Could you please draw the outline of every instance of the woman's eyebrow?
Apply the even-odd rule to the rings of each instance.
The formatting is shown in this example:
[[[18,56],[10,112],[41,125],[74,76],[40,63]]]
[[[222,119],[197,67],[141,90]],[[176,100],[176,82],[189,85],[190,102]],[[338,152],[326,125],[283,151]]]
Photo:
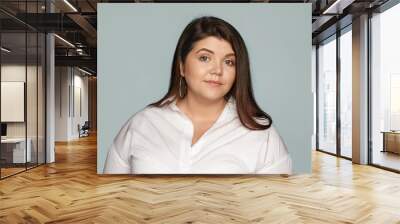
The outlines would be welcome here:
[[[214,52],[206,48],[202,48],[196,51],[196,53],[197,53],[201,51],[206,51],[212,54],[214,54]],[[235,56],[235,54],[233,53],[229,53],[225,55],[225,57],[230,56]]]
[[[196,53],[197,53],[201,51],[206,51],[212,54],[214,54],[214,52],[206,48],[202,48],[196,51]]]

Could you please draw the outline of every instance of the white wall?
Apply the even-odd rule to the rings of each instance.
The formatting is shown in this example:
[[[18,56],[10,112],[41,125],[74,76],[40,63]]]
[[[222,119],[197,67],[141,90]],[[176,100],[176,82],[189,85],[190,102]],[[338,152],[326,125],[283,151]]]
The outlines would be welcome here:
[[[71,111],[72,111],[71,118],[71,125],[72,129],[70,134],[74,137],[71,138],[77,138],[79,137],[78,128],[78,124],[83,125],[85,121],[88,121],[88,77],[86,76],[82,77],[80,71],[77,76],[77,71],[75,68],[74,73],[74,83],[73,81],[74,90],[73,94],[75,95],[70,99],[74,99],[74,102],[71,102],[71,105],[75,105],[74,106]]]
[[[67,141],[79,138],[78,128],[78,124],[83,125],[88,119],[88,77],[75,68],[69,67],[56,67],[55,96],[55,141]],[[81,111],[79,110],[79,106],[81,106]]]
[[[68,141],[68,121],[69,112],[68,110],[69,106],[68,99],[69,101],[68,90],[68,86],[70,82],[70,77],[68,74],[68,67],[56,67],[55,70],[55,137],[55,141]]]

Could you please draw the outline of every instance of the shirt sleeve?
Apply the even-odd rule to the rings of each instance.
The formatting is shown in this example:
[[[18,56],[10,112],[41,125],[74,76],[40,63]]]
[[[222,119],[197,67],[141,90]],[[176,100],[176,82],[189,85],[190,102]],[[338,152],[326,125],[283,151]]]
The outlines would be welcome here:
[[[258,174],[292,174],[292,161],[285,144],[283,140],[273,125],[267,131],[267,137],[266,144],[263,144],[262,148],[259,155],[260,155],[259,161],[255,173]]]
[[[105,163],[103,174],[127,174],[131,173],[130,158],[131,151],[132,149],[133,131],[131,127],[132,126],[129,120],[121,129],[117,135],[114,139],[112,144],[109,149]]]

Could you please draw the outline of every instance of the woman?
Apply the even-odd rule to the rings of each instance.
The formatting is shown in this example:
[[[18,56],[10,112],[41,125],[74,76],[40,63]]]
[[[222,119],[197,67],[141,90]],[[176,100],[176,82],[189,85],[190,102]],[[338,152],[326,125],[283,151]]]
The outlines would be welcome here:
[[[184,30],[178,42],[173,59],[169,90],[163,98],[140,111],[131,117],[116,136],[107,156],[104,173],[166,174],[179,173],[205,174],[292,174],[291,159],[283,141],[274,127],[270,116],[260,109],[254,98],[251,85],[249,59],[245,43],[236,29],[226,21],[213,17],[202,17],[192,21]]]

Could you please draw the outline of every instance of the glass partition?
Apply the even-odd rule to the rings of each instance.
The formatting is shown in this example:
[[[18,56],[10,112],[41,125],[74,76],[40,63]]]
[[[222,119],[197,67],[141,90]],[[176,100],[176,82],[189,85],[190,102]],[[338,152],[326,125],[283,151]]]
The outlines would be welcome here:
[[[27,97],[26,101],[27,107],[26,106],[27,114],[27,138],[26,140],[28,145],[26,149],[30,151],[31,160],[27,163],[28,168],[32,167],[37,165],[38,152],[37,141],[37,134],[38,130],[37,121],[37,116],[38,104],[37,100],[38,90],[37,86],[38,72],[38,50],[37,48],[38,36],[36,32],[28,32],[27,35],[27,83]]]
[[[38,33],[38,63],[37,67],[38,71],[37,78],[37,103],[38,101],[37,110],[37,127],[38,131],[37,136],[37,146],[38,152],[37,160],[39,165],[45,163],[46,154],[45,147],[45,104],[45,92],[46,94],[45,87],[46,87],[45,80],[46,82],[45,75],[45,69],[46,61],[45,63],[46,58],[45,45],[46,43],[45,34],[41,33]]]
[[[27,151],[26,138],[26,79],[27,70],[26,61],[26,32],[14,33],[2,33],[1,35],[1,45],[2,49],[1,56],[1,104],[0,108],[1,112],[1,117],[2,133],[0,151],[1,149],[1,175],[4,177],[26,170],[26,162],[31,162],[31,150]]]
[[[1,179],[37,166],[45,162],[45,66],[46,55],[45,48],[46,43],[45,34],[28,24],[34,21],[29,21],[25,23],[13,17],[13,13],[7,14],[0,11],[0,45],[1,49],[0,62],[0,79],[1,83],[0,87],[1,93],[0,104],[1,131],[2,135],[0,147],[0,177]],[[25,12],[32,13],[41,13],[45,12],[44,1],[0,1],[0,7],[15,10],[16,17],[23,16]],[[38,18],[33,16],[33,19]]]

